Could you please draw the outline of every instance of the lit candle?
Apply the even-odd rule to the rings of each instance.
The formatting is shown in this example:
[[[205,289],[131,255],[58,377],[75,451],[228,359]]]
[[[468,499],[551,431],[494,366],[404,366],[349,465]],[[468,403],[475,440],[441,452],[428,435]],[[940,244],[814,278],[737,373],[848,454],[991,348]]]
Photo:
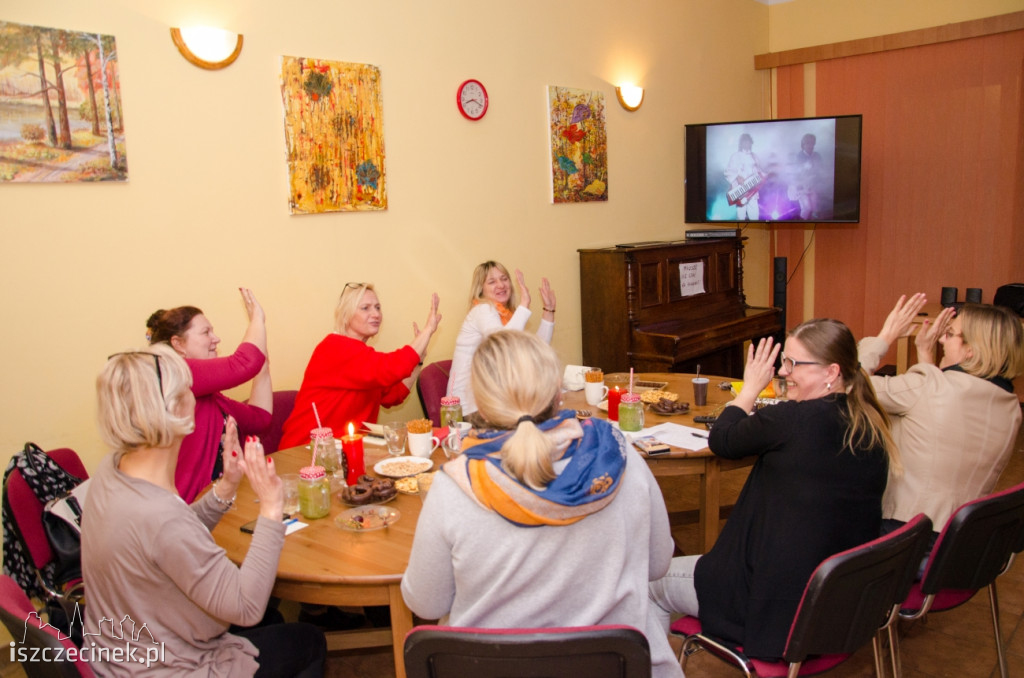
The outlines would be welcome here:
[[[365,473],[364,458],[363,436],[355,433],[353,423],[348,423],[348,436],[342,437],[342,448],[346,459],[347,467],[347,472],[346,481],[348,485],[355,485],[358,477]]]
[[[607,402],[608,404],[608,419],[612,421],[618,421],[619,417],[619,406],[622,394],[619,386],[616,386],[609,390]]]

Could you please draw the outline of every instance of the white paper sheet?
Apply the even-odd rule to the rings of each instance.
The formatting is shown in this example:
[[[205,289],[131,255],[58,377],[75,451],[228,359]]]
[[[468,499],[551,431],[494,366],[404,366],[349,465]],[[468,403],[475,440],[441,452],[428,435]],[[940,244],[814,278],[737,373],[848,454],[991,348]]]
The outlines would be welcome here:
[[[651,436],[661,442],[677,447],[694,451],[700,450],[708,447],[708,437],[709,433],[707,430],[668,422],[645,428],[638,432],[625,434],[630,443],[636,437]],[[613,422],[613,426],[618,426],[618,422]]]

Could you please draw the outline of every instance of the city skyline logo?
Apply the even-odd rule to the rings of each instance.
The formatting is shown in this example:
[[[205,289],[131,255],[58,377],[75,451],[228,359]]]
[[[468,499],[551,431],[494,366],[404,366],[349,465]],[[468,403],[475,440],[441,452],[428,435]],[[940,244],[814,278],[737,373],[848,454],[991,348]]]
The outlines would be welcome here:
[[[127,613],[117,621],[105,616],[97,621],[98,633],[86,632],[79,603],[76,601],[69,628],[70,635],[46,621],[35,611],[29,612],[25,619],[20,643],[15,639],[10,644],[10,658],[12,662],[58,662],[69,661],[117,663],[127,662],[144,664],[148,668],[155,663],[163,663],[165,655],[163,643],[156,640],[148,627],[148,622],[137,627],[137,622]],[[63,644],[59,647],[28,647],[30,626],[47,634],[47,628]],[[64,641],[71,641],[76,628],[81,629],[83,641],[81,649],[74,645],[64,646]],[[105,637],[121,642],[123,646],[99,646],[90,638]]]

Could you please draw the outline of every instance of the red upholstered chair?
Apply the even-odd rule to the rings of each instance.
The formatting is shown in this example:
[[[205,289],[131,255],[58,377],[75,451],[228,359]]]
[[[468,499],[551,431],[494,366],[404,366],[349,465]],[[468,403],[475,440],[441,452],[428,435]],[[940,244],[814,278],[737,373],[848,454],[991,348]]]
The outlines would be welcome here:
[[[278,450],[283,431],[283,424],[292,413],[298,392],[297,390],[281,390],[273,392],[273,410],[270,426],[259,436],[265,452],[269,454]]]
[[[649,678],[651,674],[651,659],[647,638],[633,627],[608,625],[583,627],[518,629],[493,629],[429,626],[414,627],[406,636],[403,650],[407,678],[505,678],[509,677],[580,678],[594,676],[605,678]]]
[[[36,648],[47,650],[46,655],[52,659],[58,650],[62,650],[61,655],[66,661],[26,661],[21,662],[27,678],[45,678],[58,677],[62,678],[93,677],[94,673],[87,662],[78,662],[75,654],[76,661],[67,661],[68,651],[77,648],[71,640],[47,624],[41,622],[38,614],[28,598],[16,582],[7,575],[0,575],[0,620],[11,634],[12,640],[11,652],[17,660],[23,648],[26,659],[31,658]]]
[[[1009,568],[1014,556],[1024,548],[1024,483],[964,504],[950,517],[935,543],[921,580],[914,583],[901,608],[901,618],[909,620],[919,618],[930,612],[947,610],[963,604],[982,588],[988,587],[996,650],[1001,676],[1007,678],[1007,668],[998,615],[999,610],[995,579]]]
[[[44,531],[42,520],[43,505],[25,481],[20,471],[15,467],[8,476],[4,489],[3,500],[8,503],[10,514],[17,532],[37,572],[37,578],[50,596],[61,598],[64,594],[43,574],[46,567],[56,559]],[[83,464],[75,451],[68,448],[61,448],[46,452],[54,461],[69,473],[83,480],[88,479],[88,474]]]
[[[743,648],[702,633],[699,618],[684,616],[672,624],[672,633],[685,637],[680,654],[684,666],[689,655],[701,648],[743,670],[748,678],[788,677],[792,678],[824,672],[836,666],[869,642],[873,641],[876,675],[881,678],[885,675],[881,653],[880,632],[893,624],[923,556],[931,530],[931,521],[921,513],[898,530],[860,546],[834,555],[823,561],[813,573],[806,587],[789,632],[782,661],[771,662],[746,657]],[[899,676],[898,658],[893,654],[894,675]]]
[[[433,427],[440,427],[440,400],[446,393],[452,362],[450,359],[427,364],[421,371],[417,381],[417,393],[424,412],[433,423]]]

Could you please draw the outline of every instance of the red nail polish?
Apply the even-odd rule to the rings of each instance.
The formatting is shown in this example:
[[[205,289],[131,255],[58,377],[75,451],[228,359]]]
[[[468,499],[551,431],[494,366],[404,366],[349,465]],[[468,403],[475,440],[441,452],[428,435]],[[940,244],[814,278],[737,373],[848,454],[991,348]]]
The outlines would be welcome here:
[[[268,464],[268,465],[272,463],[272,458],[268,456],[266,459]]]
[[[232,451],[232,457],[237,457],[237,451]]]

